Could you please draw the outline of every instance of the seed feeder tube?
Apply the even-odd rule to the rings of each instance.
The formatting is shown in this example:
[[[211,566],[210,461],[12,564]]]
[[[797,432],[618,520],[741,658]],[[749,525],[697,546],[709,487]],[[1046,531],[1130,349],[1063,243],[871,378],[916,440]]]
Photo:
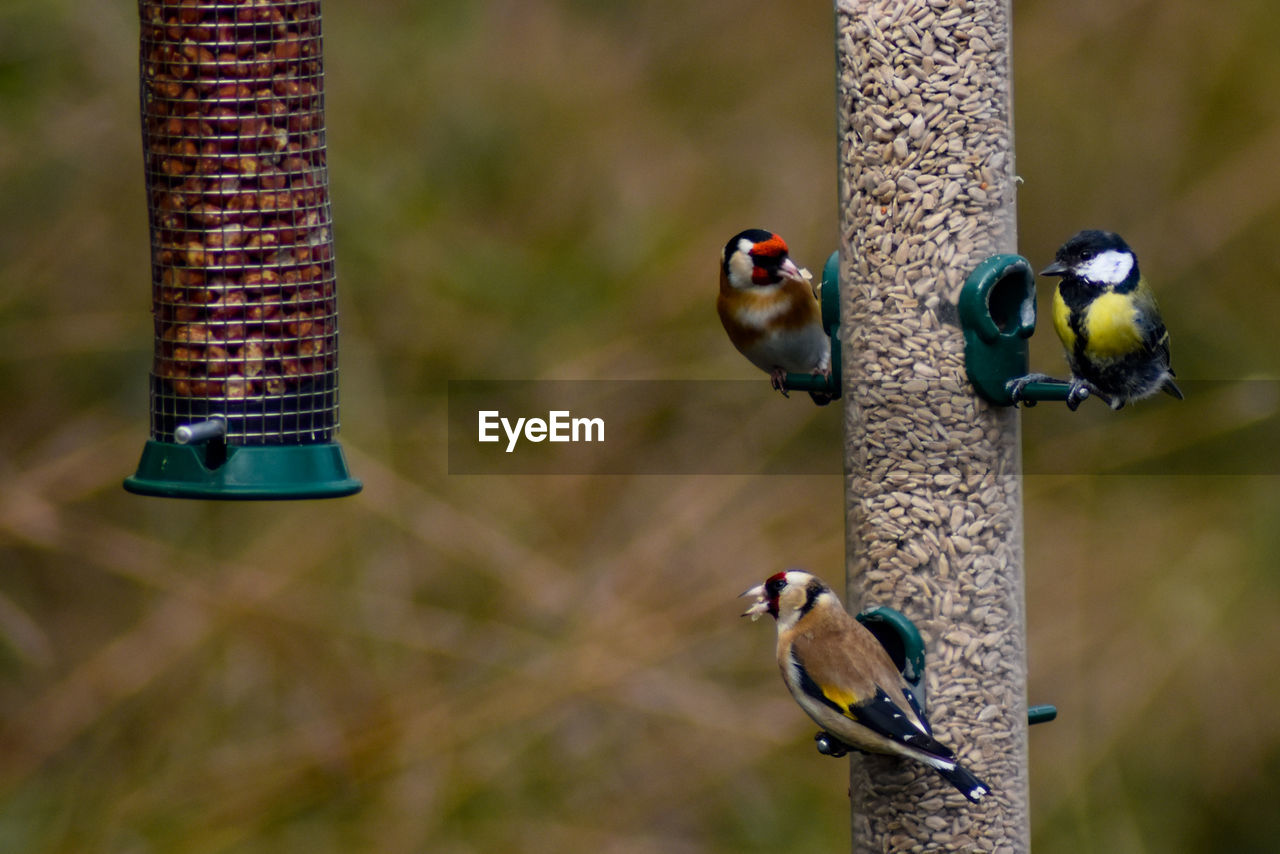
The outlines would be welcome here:
[[[325,139],[321,17],[319,0],[185,0],[140,0],[140,108],[151,249],[154,352],[150,380],[150,435],[135,475],[124,480],[125,489],[139,494],[199,498],[314,498],[350,495],[362,487],[350,474],[335,436],[338,429],[338,317]]]
[[[983,400],[966,374],[965,337],[955,320],[963,282],[984,259],[1016,249],[1016,186],[1014,168],[1009,0],[940,4],[933,0],[839,0],[835,3],[840,234],[840,328],[844,409],[847,603],[890,603],[916,626],[930,650],[925,674],[931,723],[960,761],[992,789],[975,805],[922,764],[882,755],[851,754],[850,800],[853,851],[1024,851],[1029,849],[1025,608],[1024,604],[1019,411]],[[1009,278],[1013,307],[1027,294],[1019,274]]]

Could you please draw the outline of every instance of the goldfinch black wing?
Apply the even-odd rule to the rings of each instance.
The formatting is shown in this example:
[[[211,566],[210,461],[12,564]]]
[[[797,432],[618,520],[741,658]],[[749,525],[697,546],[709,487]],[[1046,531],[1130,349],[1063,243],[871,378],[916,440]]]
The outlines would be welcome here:
[[[909,688],[902,686],[901,691],[910,708],[905,710],[884,687],[862,674],[853,666],[824,668],[819,660],[813,661],[814,669],[809,668],[793,646],[791,656],[803,691],[813,699],[828,706],[840,714],[891,740],[941,758],[952,759],[954,752],[933,738],[931,730]],[[861,678],[846,678],[855,673]]]

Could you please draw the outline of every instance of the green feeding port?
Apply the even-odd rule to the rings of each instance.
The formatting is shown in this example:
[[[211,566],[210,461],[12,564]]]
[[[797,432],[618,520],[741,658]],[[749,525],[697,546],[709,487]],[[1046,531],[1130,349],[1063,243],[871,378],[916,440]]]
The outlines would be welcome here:
[[[819,285],[823,328],[831,342],[831,374],[826,377],[820,375],[797,373],[786,373],[782,383],[784,390],[826,393],[834,399],[841,397],[841,349],[839,333],[840,310],[838,280],[839,270],[838,252],[833,252],[825,263]]]
[[[150,384],[150,432],[136,474],[123,482],[127,491],[152,496],[235,499],[286,499],[342,496],[359,491],[335,438],[338,427],[338,310],[325,138],[322,41],[318,4],[274,4],[272,26],[243,26],[243,7],[228,0],[185,5],[181,17],[143,16],[140,22],[140,109],[151,254],[151,283],[154,344]],[[215,29],[225,55],[268,57],[274,89],[245,88],[243,63],[171,63]]]
[[[921,707],[925,707],[924,687],[925,645],[922,636],[913,622],[900,612],[887,606],[875,606],[858,613],[856,617],[879,641],[913,690]]]
[[[1046,378],[1024,383],[1016,401],[1010,387],[1015,381],[1028,376],[1029,351],[1028,340],[1035,331],[1036,321],[1035,278],[1029,262],[1018,254],[1000,254],[988,258],[975,268],[962,287],[958,309],[965,342],[966,372],[977,393],[992,404],[1008,406],[1023,402],[1029,405],[1043,401],[1066,401],[1069,387],[1067,382]]]

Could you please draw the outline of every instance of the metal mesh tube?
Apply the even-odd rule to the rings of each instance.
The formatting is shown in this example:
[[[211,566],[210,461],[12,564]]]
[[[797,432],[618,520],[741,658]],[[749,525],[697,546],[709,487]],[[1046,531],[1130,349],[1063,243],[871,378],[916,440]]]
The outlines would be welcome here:
[[[1026,749],[1026,670],[1018,413],[981,402],[966,379],[955,305],[963,279],[987,256],[1016,248],[1008,0],[837,0],[840,166],[843,392],[845,400],[848,599],[853,606],[890,605],[909,615],[927,640],[927,703],[937,734],[993,791],[979,804],[971,804],[924,766],[884,756],[857,756],[851,766],[854,851],[1025,851],[1029,844]]]
[[[338,424],[336,292],[325,146],[320,2],[140,0],[141,112],[151,246],[155,342],[151,386],[151,438],[171,443],[176,427],[220,415],[225,421],[227,443],[253,445],[331,441]]]

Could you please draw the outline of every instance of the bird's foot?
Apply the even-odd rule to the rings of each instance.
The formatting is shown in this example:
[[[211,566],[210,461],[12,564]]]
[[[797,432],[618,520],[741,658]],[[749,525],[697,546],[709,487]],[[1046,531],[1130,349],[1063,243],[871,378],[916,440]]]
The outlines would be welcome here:
[[[840,740],[830,733],[825,731],[819,731],[814,737],[817,749],[821,754],[837,758],[843,757],[854,748]]]
[[[1087,380],[1077,377],[1073,377],[1068,392],[1066,403],[1069,410],[1075,411],[1082,402],[1091,396],[1096,396],[1113,409],[1118,408],[1111,397],[1103,393],[1093,384]]]
[[[771,385],[773,389],[780,392],[784,397],[789,398],[789,393],[784,384],[785,377],[787,372],[780,367],[775,367],[770,373]]]
[[[1022,395],[1028,385],[1035,382],[1048,382],[1057,381],[1052,377],[1043,373],[1030,373],[1008,381],[1006,387],[1015,406],[1020,403],[1029,408],[1036,405],[1037,401],[1033,400],[1023,400]]]

